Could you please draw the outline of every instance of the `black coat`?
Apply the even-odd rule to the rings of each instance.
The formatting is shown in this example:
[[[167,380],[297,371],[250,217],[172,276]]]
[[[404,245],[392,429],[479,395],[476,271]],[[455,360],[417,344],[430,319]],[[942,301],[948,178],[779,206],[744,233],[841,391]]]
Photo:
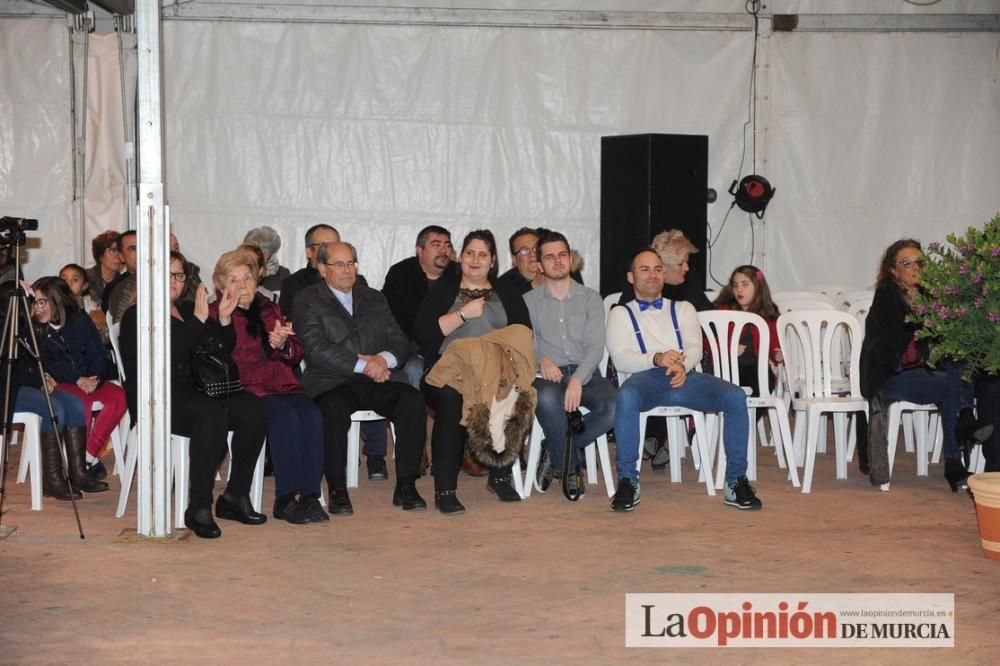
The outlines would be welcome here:
[[[107,380],[109,373],[109,364],[101,336],[94,323],[87,314],[79,310],[68,311],[64,325],[58,330],[49,325],[40,326],[38,330],[39,347],[45,369],[59,383],[74,384],[82,377],[97,377],[99,381]]]
[[[428,279],[416,257],[410,257],[392,265],[386,275],[382,291],[397,322],[403,331],[409,338],[413,338],[413,329],[417,314],[424,298],[430,289],[432,281]],[[435,282],[440,281],[444,276],[458,271],[458,264],[453,262]]]
[[[860,357],[860,384],[862,395],[870,399],[874,398],[899,368],[900,358],[920,326],[904,321],[911,310],[901,291],[894,283],[890,282],[879,286],[876,290],[865,322],[865,334]]]
[[[426,295],[417,314],[413,330],[413,335],[420,347],[420,352],[425,360],[425,367],[430,368],[440,356],[439,351],[445,336],[442,332],[438,321],[440,317],[450,311],[459,293],[461,278],[460,271],[438,279],[440,283]],[[490,283],[502,304],[507,316],[507,325],[522,324],[531,329],[530,316],[526,304],[517,289],[507,281],[494,279]]]
[[[400,368],[407,360],[408,340],[392,315],[385,297],[379,291],[358,283],[352,290],[353,315],[346,310],[324,281],[304,289],[295,297],[294,318],[296,334],[304,347],[306,368],[302,378],[302,384],[311,397],[315,397],[355,377],[354,369],[358,360],[358,354],[371,355],[386,351],[395,355]]]

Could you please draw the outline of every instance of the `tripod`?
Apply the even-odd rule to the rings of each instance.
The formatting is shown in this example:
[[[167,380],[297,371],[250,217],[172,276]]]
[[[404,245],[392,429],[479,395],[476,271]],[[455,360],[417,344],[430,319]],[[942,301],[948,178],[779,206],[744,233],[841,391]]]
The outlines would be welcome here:
[[[55,434],[61,461],[60,471],[66,480],[80,538],[85,538],[72,484],[71,475],[67,473],[68,461],[59,423],[54,411],[49,388],[46,381],[36,334],[30,323],[31,317],[26,293],[20,282],[20,249],[26,242],[25,230],[37,230],[38,221],[21,218],[3,217],[0,221],[0,243],[5,244],[14,259],[14,273],[16,286],[8,301],[0,346],[2,353],[0,360],[4,366],[3,379],[3,420],[1,433],[3,442],[0,452],[0,521],[2,521],[6,492],[9,446],[14,408],[14,396],[12,392],[12,381],[15,365],[22,353],[27,353],[34,359],[41,382],[41,391],[44,396],[51,424]],[[0,537],[10,532],[0,522]],[[22,320],[28,334],[25,338],[22,333]],[[39,475],[41,470],[34,470],[32,474]]]

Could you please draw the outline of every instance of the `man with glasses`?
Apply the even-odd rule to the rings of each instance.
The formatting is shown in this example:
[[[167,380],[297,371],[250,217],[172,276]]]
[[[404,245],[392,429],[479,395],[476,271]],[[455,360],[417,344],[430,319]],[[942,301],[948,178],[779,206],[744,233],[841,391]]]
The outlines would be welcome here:
[[[509,245],[513,266],[498,279],[509,282],[522,296],[532,289],[542,284],[544,277],[537,255],[538,234],[536,229],[524,227],[515,232],[509,239]]]
[[[357,252],[348,243],[329,243],[319,247],[316,253],[317,266],[323,281],[302,290],[296,299],[294,318],[297,334],[305,350],[306,369],[301,381],[307,392],[315,399],[323,414],[326,456],[325,473],[330,490],[330,507],[333,514],[353,514],[353,508],[346,486],[347,457],[347,442],[352,412],[359,410],[373,410],[392,420],[396,435],[396,483],[392,502],[406,510],[425,510],[426,503],[416,490],[415,481],[420,477],[420,455],[423,448],[426,410],[422,394],[410,385],[390,380],[391,371],[405,363],[408,347],[407,338],[394,319],[384,296],[378,291],[359,283],[357,277]]]
[[[322,282],[323,278],[318,268],[318,253],[320,249],[341,240],[338,230],[328,224],[317,224],[307,230],[305,236],[305,253],[307,265],[281,282],[279,306],[286,319],[294,324],[295,299],[298,293],[309,286]],[[366,455],[369,480],[386,480],[388,476],[385,460],[387,448],[387,438],[385,425],[381,420],[362,423],[362,436],[365,442],[364,451]],[[360,284],[368,286],[363,276],[356,275],[357,280]]]

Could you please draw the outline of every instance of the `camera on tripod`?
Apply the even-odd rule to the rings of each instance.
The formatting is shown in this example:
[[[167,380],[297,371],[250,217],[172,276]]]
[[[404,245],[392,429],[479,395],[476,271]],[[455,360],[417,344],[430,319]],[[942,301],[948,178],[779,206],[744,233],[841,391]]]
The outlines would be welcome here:
[[[5,216],[0,219],[0,235],[0,248],[11,247],[19,247],[24,245],[26,241],[25,231],[34,231],[38,229],[38,220],[20,217]]]

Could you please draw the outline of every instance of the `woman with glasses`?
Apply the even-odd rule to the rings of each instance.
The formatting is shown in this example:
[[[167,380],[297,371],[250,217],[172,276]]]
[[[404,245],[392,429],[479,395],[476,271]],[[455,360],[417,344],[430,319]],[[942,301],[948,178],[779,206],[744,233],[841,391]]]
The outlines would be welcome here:
[[[120,233],[113,230],[108,230],[95,237],[92,241],[92,254],[96,263],[86,271],[86,280],[91,297],[99,304],[102,300],[105,286],[113,281],[121,271],[124,263],[120,248]]]
[[[469,233],[464,239],[460,256],[461,274],[444,274],[424,299],[416,318],[413,331],[429,370],[453,341],[464,338],[477,337],[514,324],[531,325],[527,307],[516,287],[496,278],[497,251],[493,234],[488,230],[478,230]],[[425,382],[421,385],[429,406],[436,410],[432,435],[432,464],[435,481],[435,505],[441,513],[449,514],[465,512],[456,495],[458,471],[465,447],[466,431],[460,422],[463,410],[463,396],[451,386],[436,387]],[[490,467],[488,487],[502,501],[518,501],[520,497],[511,484],[511,465],[501,469]]]
[[[110,368],[100,334],[90,317],[80,309],[68,285],[57,276],[40,278],[33,286],[33,319],[36,324],[42,363],[48,373],[56,382],[59,389],[76,396],[83,402],[85,426],[66,428],[66,445],[74,485],[84,492],[100,492],[109,489],[102,479],[108,475],[99,458],[109,438],[127,410],[125,394],[121,386],[108,381]],[[97,401],[103,404],[95,419],[91,419],[92,408]]]
[[[222,531],[213,518],[212,507],[216,472],[227,451],[227,440],[232,432],[230,474],[226,490],[216,501],[215,516],[254,526],[266,522],[266,516],[254,510],[249,497],[252,475],[265,437],[265,408],[260,398],[246,391],[224,398],[212,398],[196,389],[190,362],[191,350],[213,338],[231,352],[237,342],[232,318],[238,302],[238,289],[231,287],[220,292],[216,305],[217,318],[210,317],[207,287],[199,284],[193,301],[182,300],[181,296],[192,277],[192,268],[180,252],[170,251],[171,379],[171,432],[189,438],[189,496],[184,518],[185,525],[201,538],[218,538]],[[137,344],[136,309],[133,305],[123,314],[120,338],[120,346],[127,378],[137,377]]]
[[[275,473],[275,499],[273,514],[275,518],[298,524],[330,520],[319,501],[324,458],[322,414],[292,372],[304,358],[304,349],[292,330],[292,325],[284,320],[278,305],[258,291],[258,282],[263,272],[258,247],[250,245],[222,254],[216,265],[212,279],[219,294],[226,290],[235,290],[238,304],[231,317],[236,342],[232,355],[239,369],[241,381],[247,391],[263,399],[266,408],[267,438]],[[219,321],[221,298],[210,306],[211,317]]]
[[[918,340],[916,336],[921,325],[906,321],[920,287],[921,271],[924,261],[921,244],[913,239],[901,239],[891,244],[884,253],[879,266],[874,297],[865,322],[865,335],[861,351],[860,379],[862,394],[870,400],[878,396],[888,401],[907,401],[919,404],[935,404],[939,409],[943,430],[945,465],[944,475],[952,491],[967,487],[966,480],[969,474],[962,459],[962,449],[972,442],[985,440],[992,433],[992,426],[976,422],[972,412],[973,387],[961,379],[963,364],[941,362],[934,369],[928,368],[929,348],[926,339]]]

